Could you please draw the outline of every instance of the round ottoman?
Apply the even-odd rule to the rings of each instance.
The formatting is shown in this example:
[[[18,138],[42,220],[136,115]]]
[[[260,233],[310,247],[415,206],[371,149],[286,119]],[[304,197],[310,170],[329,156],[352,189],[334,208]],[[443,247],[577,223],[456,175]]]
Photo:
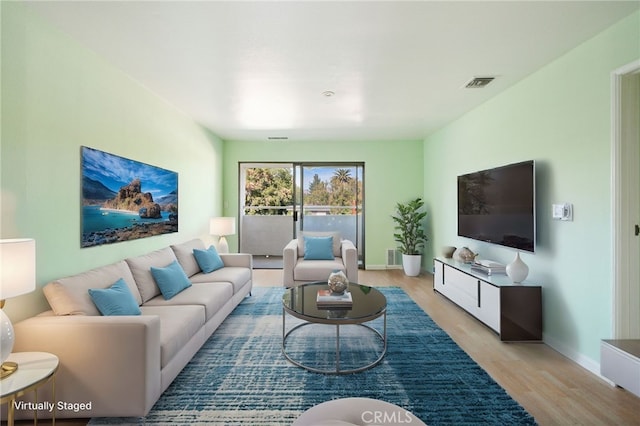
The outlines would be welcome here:
[[[315,406],[306,411],[294,422],[292,426],[336,426],[357,425],[361,426],[372,425],[398,425],[427,426],[421,420],[403,408],[384,401],[367,398],[345,398],[325,402]]]

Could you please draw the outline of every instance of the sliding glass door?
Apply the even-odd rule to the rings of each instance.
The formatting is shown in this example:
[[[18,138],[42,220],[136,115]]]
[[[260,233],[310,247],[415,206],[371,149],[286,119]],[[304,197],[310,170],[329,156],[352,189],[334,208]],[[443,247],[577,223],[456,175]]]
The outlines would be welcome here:
[[[364,264],[364,202],[363,198],[364,192],[364,163],[299,163],[295,164],[294,173],[298,190],[295,193],[295,207],[296,233],[300,230],[313,231],[338,231],[344,239],[351,240],[358,249],[359,264]]]
[[[293,163],[241,163],[240,168],[239,198],[240,202],[239,219],[239,248],[241,252],[254,254],[254,267],[282,267],[278,261],[281,256],[285,245],[294,238],[294,196]]]
[[[358,249],[359,264],[364,265],[364,163],[310,163],[240,163],[240,174],[239,196],[240,204],[239,231],[240,251],[253,254],[255,262],[260,268],[266,258],[271,259],[280,257],[284,247],[289,241],[297,236],[301,230],[312,231],[339,231],[342,238],[351,240]],[[268,264],[275,264],[269,259]]]

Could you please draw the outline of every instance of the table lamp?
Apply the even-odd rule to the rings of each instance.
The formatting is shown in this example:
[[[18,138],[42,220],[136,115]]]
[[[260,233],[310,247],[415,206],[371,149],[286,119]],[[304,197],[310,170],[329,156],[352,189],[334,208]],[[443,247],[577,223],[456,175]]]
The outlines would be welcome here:
[[[210,219],[210,234],[212,235],[219,236],[218,246],[217,248],[219,253],[229,253],[229,248],[225,236],[235,234],[235,217],[216,217]]]
[[[0,244],[0,359],[1,367],[0,380],[17,371],[18,365],[12,362],[5,362],[11,353],[14,345],[14,330],[9,318],[2,309],[7,298],[14,297],[34,291],[36,282],[35,273],[35,239],[1,239]]]

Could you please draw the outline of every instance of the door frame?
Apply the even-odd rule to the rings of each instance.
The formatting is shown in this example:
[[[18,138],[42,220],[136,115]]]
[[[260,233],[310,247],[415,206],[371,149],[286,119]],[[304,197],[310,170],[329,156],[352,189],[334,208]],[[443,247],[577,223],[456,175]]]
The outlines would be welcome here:
[[[613,71],[611,75],[611,133],[612,189],[612,249],[611,253],[612,271],[612,314],[613,318],[612,331],[612,338],[626,338],[639,336],[630,336],[631,331],[629,325],[630,319],[640,317],[638,302],[634,306],[628,302],[638,293],[640,285],[638,278],[640,274],[638,261],[631,261],[631,257],[639,255],[636,249],[630,251],[630,247],[638,246],[637,237],[632,232],[631,223],[638,223],[639,219],[628,212],[638,209],[639,198],[640,150],[637,143],[633,144],[624,135],[623,126],[624,98],[622,90],[622,83],[624,76],[640,73],[640,59]]]
[[[365,192],[365,162],[361,161],[299,161],[293,163],[294,186],[300,184],[300,199],[298,199],[297,193],[294,189],[294,196],[293,200],[294,210],[294,238],[297,238],[297,232],[304,230],[304,184],[303,180],[305,176],[303,170],[306,167],[333,167],[337,168],[346,167],[354,167],[361,170],[361,175],[356,177],[361,183],[362,189],[362,193],[357,195],[357,199],[361,200],[361,223],[356,222],[356,241],[353,241],[358,253],[358,268],[364,268],[365,262],[365,214],[366,210],[365,205],[366,201]],[[300,171],[300,175],[298,177],[298,171]]]
[[[355,176],[361,182],[362,192],[356,194],[360,201],[360,221],[356,220],[356,228],[355,232],[356,238],[354,242],[358,251],[358,262],[360,268],[364,268],[365,262],[365,185],[364,181],[365,171],[365,162],[357,161],[325,161],[321,162],[305,161],[243,161],[238,163],[238,231],[239,249],[243,252],[243,228],[244,204],[246,180],[246,170],[252,168],[291,168],[293,176],[292,201],[291,222],[291,239],[297,238],[298,228],[302,228],[304,201],[304,186],[302,169],[306,167],[333,167],[337,168],[348,167],[359,169],[361,173]],[[298,197],[298,188],[300,191]]]

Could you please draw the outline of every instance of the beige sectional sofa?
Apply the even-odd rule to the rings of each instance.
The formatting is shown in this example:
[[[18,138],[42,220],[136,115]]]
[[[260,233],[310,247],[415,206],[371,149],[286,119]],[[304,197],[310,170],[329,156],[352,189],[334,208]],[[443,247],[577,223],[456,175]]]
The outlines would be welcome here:
[[[193,249],[206,250],[203,241],[197,239],[169,247],[49,283],[43,290],[52,310],[15,324],[16,341],[14,351],[45,351],[59,356],[60,364],[55,383],[55,400],[71,404],[90,403],[90,410],[56,412],[56,417],[68,418],[145,416],[166,389],[199,349],[224,320],[252,290],[252,256],[247,254],[219,254],[225,266],[207,274],[202,272],[193,254]],[[113,316],[102,316],[88,293],[88,289],[106,289],[119,279],[124,280],[140,307],[141,315]],[[150,271],[151,267],[163,268],[177,260],[192,285],[168,300],[164,298]],[[47,386],[39,390],[38,401],[55,401]],[[46,417],[47,413],[38,412],[39,416]]]

